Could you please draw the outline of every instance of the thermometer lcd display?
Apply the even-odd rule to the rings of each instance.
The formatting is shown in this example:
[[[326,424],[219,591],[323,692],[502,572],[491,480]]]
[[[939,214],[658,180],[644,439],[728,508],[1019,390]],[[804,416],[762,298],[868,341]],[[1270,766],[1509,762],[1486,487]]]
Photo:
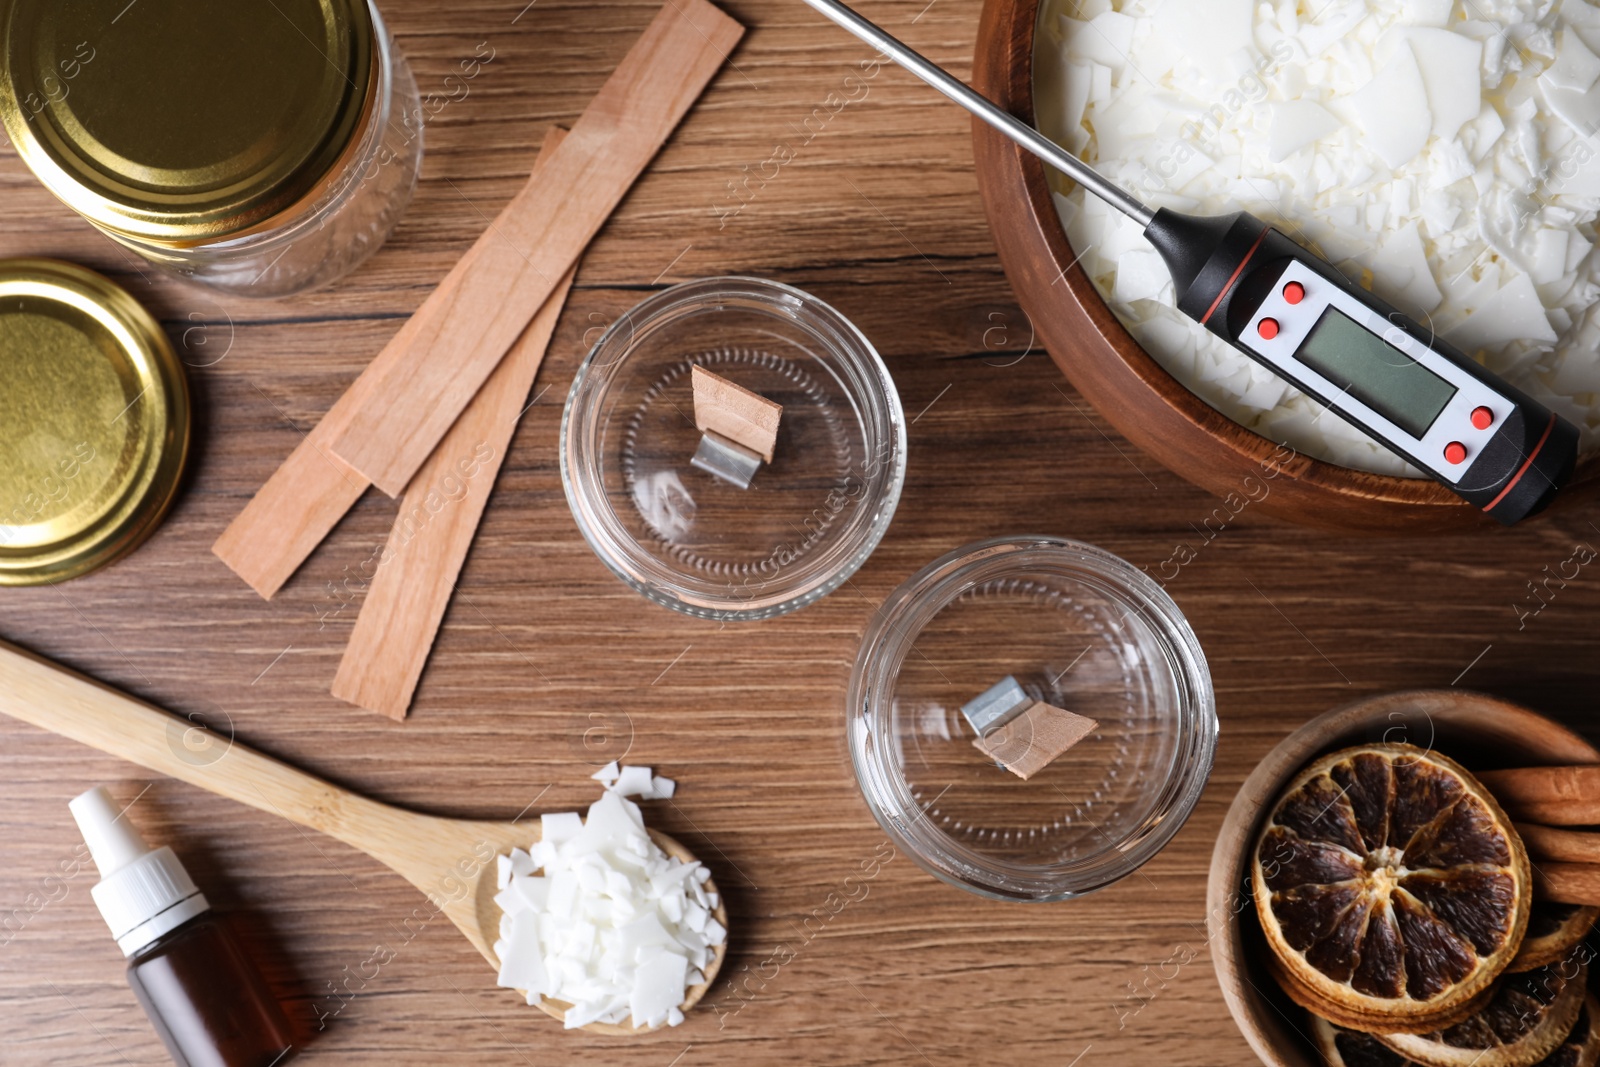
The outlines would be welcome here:
[[[1457,388],[1343,313],[1330,306],[1297,353],[1297,358],[1334,384],[1420,440],[1457,392]]]

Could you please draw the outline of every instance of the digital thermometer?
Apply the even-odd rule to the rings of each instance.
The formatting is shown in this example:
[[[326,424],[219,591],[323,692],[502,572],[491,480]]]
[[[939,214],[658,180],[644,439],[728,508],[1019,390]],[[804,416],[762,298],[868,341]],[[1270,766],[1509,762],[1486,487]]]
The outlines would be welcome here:
[[[1579,430],[1392,307],[1352,283],[1326,261],[1249,213],[1200,218],[1148,207],[1069,152],[1004,111],[837,0],[805,0],[812,7],[1037,156],[1065,172],[1090,191],[1137,222],[1170,269],[1180,310],[1507,526],[1543,509],[1570,476],[1577,461]]]

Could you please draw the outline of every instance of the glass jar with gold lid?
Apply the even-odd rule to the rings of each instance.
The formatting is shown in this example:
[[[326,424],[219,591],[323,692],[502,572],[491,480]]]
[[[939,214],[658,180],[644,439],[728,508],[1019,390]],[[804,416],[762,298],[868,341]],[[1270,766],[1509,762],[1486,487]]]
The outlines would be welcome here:
[[[171,273],[245,296],[278,296],[330,283],[352,270],[381,246],[412,196],[422,152],[421,111],[416,83],[370,0],[282,0],[242,3],[191,0],[11,0],[0,4],[0,118],[23,160],[56,196],[109,236]]]

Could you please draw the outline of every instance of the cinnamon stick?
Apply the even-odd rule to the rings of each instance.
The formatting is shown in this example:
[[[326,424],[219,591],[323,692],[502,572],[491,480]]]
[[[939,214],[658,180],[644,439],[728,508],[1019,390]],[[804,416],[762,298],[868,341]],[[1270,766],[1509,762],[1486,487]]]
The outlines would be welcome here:
[[[1549,826],[1600,825],[1600,765],[1522,768],[1484,772],[1476,775],[1514,819]]]
[[[1539,860],[1556,861],[1587,864],[1600,864],[1600,833],[1590,833],[1566,830],[1518,822],[1516,827],[1530,855]]]
[[[1557,903],[1577,905],[1600,905],[1600,864],[1552,863],[1537,863],[1533,868],[1535,897]]]

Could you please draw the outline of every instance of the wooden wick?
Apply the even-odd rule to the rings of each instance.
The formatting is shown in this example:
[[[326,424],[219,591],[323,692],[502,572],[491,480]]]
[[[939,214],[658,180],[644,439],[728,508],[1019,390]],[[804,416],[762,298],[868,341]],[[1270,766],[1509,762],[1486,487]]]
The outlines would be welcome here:
[[[697,365],[691,369],[696,428],[702,432],[714,433],[761,456],[766,463],[772,463],[782,406]]]
[[[1053,762],[1099,726],[1097,721],[1035,700],[1027,709],[986,735],[975,739],[974,746],[1013,773],[1026,781]]]

